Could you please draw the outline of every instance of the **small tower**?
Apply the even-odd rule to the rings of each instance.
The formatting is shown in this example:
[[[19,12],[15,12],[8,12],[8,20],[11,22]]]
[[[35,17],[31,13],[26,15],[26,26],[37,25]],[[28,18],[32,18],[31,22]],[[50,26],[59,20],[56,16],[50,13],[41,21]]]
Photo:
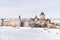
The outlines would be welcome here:
[[[1,22],[2,25],[1,26],[5,25],[3,24],[4,20],[3,17],[1,20],[2,24]]]
[[[21,19],[20,15],[19,14],[19,19]]]
[[[19,27],[21,24],[21,18],[19,14],[18,18],[19,16]]]
[[[38,18],[37,15],[33,18],[36,19]]]

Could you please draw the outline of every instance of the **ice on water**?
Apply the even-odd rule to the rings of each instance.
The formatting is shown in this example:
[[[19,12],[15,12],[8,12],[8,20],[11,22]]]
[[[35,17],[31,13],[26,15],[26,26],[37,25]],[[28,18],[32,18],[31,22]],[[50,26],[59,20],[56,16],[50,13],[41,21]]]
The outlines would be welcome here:
[[[24,27],[15,27],[17,28],[11,27],[0,27],[0,40],[60,40],[60,29],[54,29],[42,28],[36,28]]]

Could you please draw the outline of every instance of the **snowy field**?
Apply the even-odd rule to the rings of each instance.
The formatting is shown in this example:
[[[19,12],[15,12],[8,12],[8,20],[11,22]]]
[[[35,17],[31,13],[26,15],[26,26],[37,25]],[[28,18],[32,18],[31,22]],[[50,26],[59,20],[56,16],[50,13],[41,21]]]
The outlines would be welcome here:
[[[0,40],[60,40],[60,29],[53,29],[41,28],[35,28],[23,27],[17,27],[15,28],[11,27],[7,27],[3,26],[5,27],[0,27]]]

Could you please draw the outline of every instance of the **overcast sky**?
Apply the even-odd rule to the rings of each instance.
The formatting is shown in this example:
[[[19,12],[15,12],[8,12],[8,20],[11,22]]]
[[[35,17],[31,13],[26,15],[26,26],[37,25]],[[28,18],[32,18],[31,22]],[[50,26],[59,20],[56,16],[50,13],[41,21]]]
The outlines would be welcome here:
[[[19,15],[22,17],[27,18],[34,17],[36,15],[40,16],[38,15],[43,11],[46,15],[46,17],[51,18],[60,18],[60,0],[0,0],[0,18],[6,18],[4,17],[9,18],[18,18],[18,14]]]

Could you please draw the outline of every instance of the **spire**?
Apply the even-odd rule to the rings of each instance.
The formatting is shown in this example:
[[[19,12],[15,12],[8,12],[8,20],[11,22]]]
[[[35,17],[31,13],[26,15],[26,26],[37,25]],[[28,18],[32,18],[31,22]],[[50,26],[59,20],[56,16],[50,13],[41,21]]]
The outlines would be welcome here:
[[[40,15],[45,15],[44,12],[41,12]]]

